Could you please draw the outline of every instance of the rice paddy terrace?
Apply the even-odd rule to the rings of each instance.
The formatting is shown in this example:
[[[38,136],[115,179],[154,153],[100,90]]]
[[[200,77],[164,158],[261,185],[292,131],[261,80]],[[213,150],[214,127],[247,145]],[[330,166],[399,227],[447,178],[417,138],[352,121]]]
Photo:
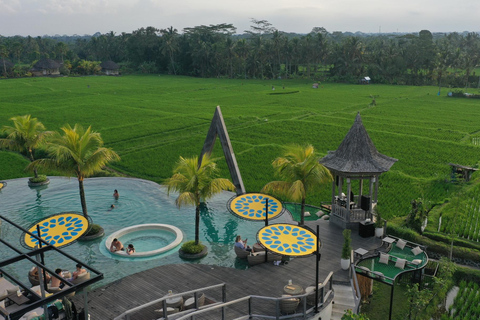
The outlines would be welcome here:
[[[179,156],[189,157],[200,154],[216,105],[220,105],[247,192],[259,191],[264,184],[274,179],[271,163],[281,152],[281,146],[290,143],[311,143],[321,155],[337,148],[352,124],[357,112],[361,113],[363,123],[379,152],[398,159],[392,169],[380,177],[379,205],[385,218],[404,215],[409,212],[411,200],[422,196],[434,202],[453,195],[457,187],[450,183],[450,162],[470,166],[477,164],[480,147],[476,142],[480,136],[480,100],[448,98],[446,88],[439,97],[437,87],[323,84],[317,89],[312,89],[312,80],[278,80],[274,81],[211,79],[149,75],[148,76],[43,78],[8,79],[0,81],[0,126],[10,125],[9,118],[18,115],[30,114],[44,123],[48,130],[58,130],[62,125],[79,123],[101,133],[107,147],[112,147],[123,159],[111,165],[112,168],[128,175],[160,182],[171,175],[171,171]],[[0,180],[29,175],[23,171],[27,161],[17,154],[0,151]],[[329,201],[331,187],[327,185],[321,195],[312,195],[308,202],[317,206],[322,201]],[[225,177],[229,175],[219,144],[213,151]],[[376,105],[370,104],[375,95]]]

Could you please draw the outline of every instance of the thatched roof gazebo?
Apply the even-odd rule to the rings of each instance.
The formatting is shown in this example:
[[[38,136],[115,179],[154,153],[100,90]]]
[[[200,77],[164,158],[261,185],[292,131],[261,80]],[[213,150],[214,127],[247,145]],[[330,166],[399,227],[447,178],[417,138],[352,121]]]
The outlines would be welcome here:
[[[60,64],[50,59],[41,59],[36,63],[30,71],[35,75],[37,76],[46,75],[58,75],[60,74],[59,70],[60,66]]]
[[[371,217],[372,205],[377,204],[378,184],[378,178],[383,172],[387,172],[397,160],[378,152],[364,127],[359,113],[358,113],[352,126],[342,142],[336,151],[329,151],[327,155],[319,162],[329,169],[335,178],[332,185],[332,210],[331,221],[345,228],[354,228],[358,227],[358,222],[363,221],[368,217]],[[359,194],[355,195],[352,191],[352,180],[359,180]],[[369,190],[368,195],[364,193],[364,180],[369,180]],[[345,181],[347,186],[345,195],[344,188]]]
[[[102,67],[102,72],[103,72],[107,75],[118,75],[119,73],[119,69],[120,69],[119,65],[114,62],[110,60],[109,61],[105,61],[100,64],[101,69]]]

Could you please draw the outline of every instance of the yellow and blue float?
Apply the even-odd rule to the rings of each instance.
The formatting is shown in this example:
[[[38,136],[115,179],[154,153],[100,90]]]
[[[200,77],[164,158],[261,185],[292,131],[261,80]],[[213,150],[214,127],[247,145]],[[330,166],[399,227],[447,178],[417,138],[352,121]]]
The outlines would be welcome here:
[[[62,213],[51,216],[35,224],[28,229],[29,232],[37,236],[38,236],[37,225],[39,226],[41,238],[50,244],[56,247],[62,247],[71,244],[84,234],[88,230],[89,222],[82,214],[67,212],[66,213]],[[26,233],[24,234],[24,245],[30,248],[35,248],[38,244],[39,240]]]
[[[273,219],[278,217],[285,212],[281,202],[275,198],[271,196],[259,193],[248,193],[237,196],[229,201],[228,208],[232,213],[243,219],[259,221],[264,221],[266,217],[266,204],[268,199],[268,219]]]

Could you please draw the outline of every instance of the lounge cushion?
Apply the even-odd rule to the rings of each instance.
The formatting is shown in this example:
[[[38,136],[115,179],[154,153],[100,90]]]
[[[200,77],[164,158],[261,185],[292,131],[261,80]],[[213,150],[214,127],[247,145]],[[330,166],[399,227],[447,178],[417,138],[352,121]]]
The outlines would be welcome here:
[[[397,260],[395,264],[395,268],[396,267],[400,269],[404,269],[406,261],[407,260],[403,259],[397,258]]]
[[[366,267],[361,266],[357,266],[357,269],[359,269],[363,272],[369,273],[368,272],[371,270]]]
[[[402,250],[403,250],[406,245],[406,241],[402,240],[403,239],[399,239],[396,244],[396,248],[397,247]]]
[[[26,320],[31,320],[39,316],[40,315],[36,313],[38,312],[32,311],[34,312],[27,313],[25,316]]]
[[[20,287],[16,286],[12,288],[7,288],[7,295],[13,294],[18,292],[17,291],[20,289],[18,288]]]
[[[389,259],[389,255],[388,254],[380,253],[380,256],[379,263],[388,264]]]
[[[423,252],[423,250],[418,246],[414,248],[410,251],[415,255],[415,256]]]
[[[422,260],[420,259],[414,259],[412,262],[413,264],[418,265],[422,263]]]

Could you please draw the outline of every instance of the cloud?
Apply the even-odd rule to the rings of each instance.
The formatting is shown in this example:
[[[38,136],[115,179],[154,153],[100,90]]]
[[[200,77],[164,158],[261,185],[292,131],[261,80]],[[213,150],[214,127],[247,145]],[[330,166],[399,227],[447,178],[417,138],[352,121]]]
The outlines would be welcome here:
[[[0,15],[10,14],[14,14],[19,12],[21,8],[21,5],[20,0],[0,0]]]
[[[43,13],[54,14],[97,14],[102,13],[115,14],[121,11],[127,10],[136,6],[139,0],[44,0],[37,2],[38,6],[37,10]]]

